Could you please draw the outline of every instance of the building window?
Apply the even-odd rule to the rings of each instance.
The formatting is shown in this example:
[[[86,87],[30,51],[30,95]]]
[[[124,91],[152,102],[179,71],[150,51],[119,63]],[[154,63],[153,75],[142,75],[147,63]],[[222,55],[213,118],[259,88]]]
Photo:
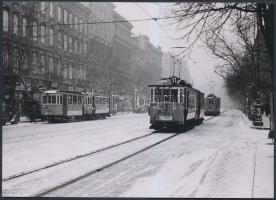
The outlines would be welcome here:
[[[67,79],[67,75],[68,71],[67,72],[68,69],[66,68],[68,68],[67,64],[64,64],[63,71],[63,78],[66,79]]]
[[[16,34],[17,36],[18,32],[18,18],[16,14],[14,14],[13,17],[13,34]]]
[[[79,17],[75,16],[75,29],[77,32],[78,28],[78,18]]]
[[[86,34],[89,34],[90,25],[89,22],[86,26]]]
[[[71,35],[69,38],[69,51],[72,52],[73,45],[73,41]]]
[[[32,60],[33,70],[32,70],[36,75],[37,71],[37,54],[35,53],[33,53]]]
[[[71,64],[69,64],[69,79],[73,79],[73,69]]]
[[[67,16],[67,12],[68,11],[64,10],[64,23],[67,24],[68,23]]]
[[[84,46],[84,53],[86,56],[87,52],[87,43],[85,41]]]
[[[41,55],[41,63],[40,70],[40,74],[45,74],[46,64],[45,55]]]
[[[36,41],[37,41],[37,23],[35,22],[33,22],[33,40]]]
[[[81,81],[82,79],[82,65],[79,65],[79,71],[78,76]]]
[[[64,50],[67,51],[68,47],[68,38],[66,34],[64,34]]]
[[[13,62],[13,70],[14,72],[18,72],[19,62],[19,56],[18,51],[19,50],[15,49],[13,51],[13,58],[12,56]]]
[[[61,74],[61,61],[59,60],[57,60],[57,65],[56,72],[59,77]]]
[[[23,37],[26,37],[26,30],[27,22],[26,18],[23,18],[23,25],[22,29]]]
[[[62,35],[59,31],[58,36],[58,42],[59,44],[58,45],[60,49],[64,48],[62,47],[63,43],[62,39]]]
[[[70,12],[68,15],[68,20],[69,26],[71,29],[72,25],[72,14]]]
[[[53,41],[54,35],[53,34],[53,30],[54,29],[50,28],[50,45],[53,46]]]
[[[49,62],[49,73],[52,74],[53,74],[54,66],[54,61],[52,57],[50,57]]]
[[[53,19],[54,15],[54,9],[53,4],[54,3],[50,2],[50,7],[49,5],[50,9],[50,17],[52,17]]]
[[[45,13],[46,9],[46,2],[41,2],[41,10],[40,10],[42,14],[45,14],[46,12]]]
[[[83,67],[83,80],[86,80],[86,67]]]
[[[41,43],[43,43],[44,45],[45,41],[45,31],[46,27],[44,26],[45,25],[41,26]]]
[[[79,52],[78,51],[78,43],[76,39],[74,45],[75,46],[74,49],[75,49],[75,53]]]
[[[4,31],[8,31],[9,25],[9,12],[6,10],[4,10],[3,13],[3,29]]]
[[[23,64],[22,66],[24,70],[25,69],[26,71],[27,67],[27,55],[28,54],[24,53],[22,58]]]
[[[80,26],[80,30],[78,31],[83,32],[83,20],[81,19],[79,20]]]
[[[81,19],[79,19],[78,24],[78,31],[81,32]]]
[[[7,71],[9,62],[8,61],[9,56],[8,51],[8,49],[5,45],[3,48],[3,65],[4,71]]]
[[[61,23],[62,19],[62,10],[60,6],[58,6],[58,21],[60,21]]]

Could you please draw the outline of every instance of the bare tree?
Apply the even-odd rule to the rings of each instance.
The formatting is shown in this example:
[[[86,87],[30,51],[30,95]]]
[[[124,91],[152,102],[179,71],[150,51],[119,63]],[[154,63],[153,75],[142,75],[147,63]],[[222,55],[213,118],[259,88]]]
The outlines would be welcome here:
[[[229,26],[234,25],[238,23],[242,23],[244,20],[248,21],[248,18],[254,19],[257,16],[259,22],[258,25],[264,36],[269,51],[271,62],[272,64],[273,58],[273,33],[274,29],[273,24],[273,19],[274,13],[273,4],[240,3],[176,3],[169,8],[169,16],[178,16],[172,24],[176,25],[178,30],[185,32],[179,39],[185,40],[189,44],[182,50],[181,55],[191,50],[195,43],[199,40],[202,35],[209,36],[206,38],[211,38],[216,35],[220,35],[223,29],[227,29]],[[235,20],[231,22],[232,16],[235,16]],[[190,37],[195,34],[194,38]],[[252,23],[256,23],[253,20]]]

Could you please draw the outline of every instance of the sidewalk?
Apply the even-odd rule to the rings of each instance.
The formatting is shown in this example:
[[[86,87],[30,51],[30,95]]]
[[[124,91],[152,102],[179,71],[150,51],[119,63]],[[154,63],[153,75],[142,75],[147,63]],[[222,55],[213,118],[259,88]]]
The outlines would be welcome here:
[[[269,130],[261,129],[257,129],[253,126],[251,121],[246,118],[247,117],[243,115],[243,119],[247,125],[251,128],[252,128],[252,132],[256,138],[256,152],[254,162],[255,164],[254,169],[253,186],[252,197],[255,198],[273,198],[274,196],[274,144],[273,144],[271,139],[268,139],[268,134]],[[269,128],[269,124],[267,120],[268,119],[265,119],[264,124],[264,128]]]

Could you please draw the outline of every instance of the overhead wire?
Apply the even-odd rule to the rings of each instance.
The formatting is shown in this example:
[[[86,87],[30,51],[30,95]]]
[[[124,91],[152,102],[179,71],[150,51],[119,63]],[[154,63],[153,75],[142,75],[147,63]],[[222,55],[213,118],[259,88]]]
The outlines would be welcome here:
[[[104,21],[92,22],[73,23],[58,23],[48,24],[43,22],[34,26],[35,25],[16,25],[2,26],[5,27],[31,27],[48,26],[66,26],[88,24],[88,25],[91,24],[91,25],[96,24],[104,24],[121,23],[135,22],[150,21],[155,21],[168,19],[180,17],[182,15],[174,15],[176,16],[164,17],[152,17],[143,19],[139,19],[123,20]]]

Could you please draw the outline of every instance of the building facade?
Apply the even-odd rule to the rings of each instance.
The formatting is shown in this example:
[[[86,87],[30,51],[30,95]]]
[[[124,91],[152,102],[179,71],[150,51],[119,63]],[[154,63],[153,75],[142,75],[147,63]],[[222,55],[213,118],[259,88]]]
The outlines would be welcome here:
[[[116,23],[115,22],[114,27],[113,48],[112,46],[113,57],[112,76],[114,80],[115,88],[113,89],[118,90],[118,92],[126,93],[132,92],[131,83],[131,54],[132,46],[131,33],[131,29],[134,27],[128,22],[123,22],[121,23]],[[126,21],[126,19],[122,17],[122,16],[115,12],[113,12],[113,20],[116,21]]]
[[[132,71],[132,78],[135,82],[134,88],[139,90],[140,95],[141,94],[148,95],[148,85],[152,82],[156,81],[162,77],[162,60],[163,54],[160,47],[156,47],[150,42],[149,38],[145,35],[140,35],[136,36],[132,36],[133,45],[132,60],[132,66],[133,64]]]
[[[160,47],[154,47],[147,36],[132,37],[132,26],[130,22],[112,23],[102,23],[100,22],[128,21],[113,10],[115,8],[112,3],[90,2],[83,3],[75,2],[22,2],[3,2],[3,71],[4,91],[2,107],[5,118],[10,120],[13,116],[28,116],[28,103],[36,104],[39,112],[40,96],[46,90],[52,89],[82,91],[91,90],[99,90],[111,94],[125,94],[134,93],[135,89],[147,91],[147,86],[150,81],[161,77],[161,67],[162,53]]]
[[[14,113],[18,116],[26,115],[27,110],[26,105],[28,101],[33,101],[39,104],[40,100],[40,96],[43,91],[49,89],[77,90],[81,90],[87,87],[86,78],[86,74],[88,62],[87,48],[87,44],[89,33],[87,27],[80,24],[89,18],[89,10],[78,3],[44,2],[3,2],[3,56],[4,100],[2,105],[3,111],[9,119]]]

